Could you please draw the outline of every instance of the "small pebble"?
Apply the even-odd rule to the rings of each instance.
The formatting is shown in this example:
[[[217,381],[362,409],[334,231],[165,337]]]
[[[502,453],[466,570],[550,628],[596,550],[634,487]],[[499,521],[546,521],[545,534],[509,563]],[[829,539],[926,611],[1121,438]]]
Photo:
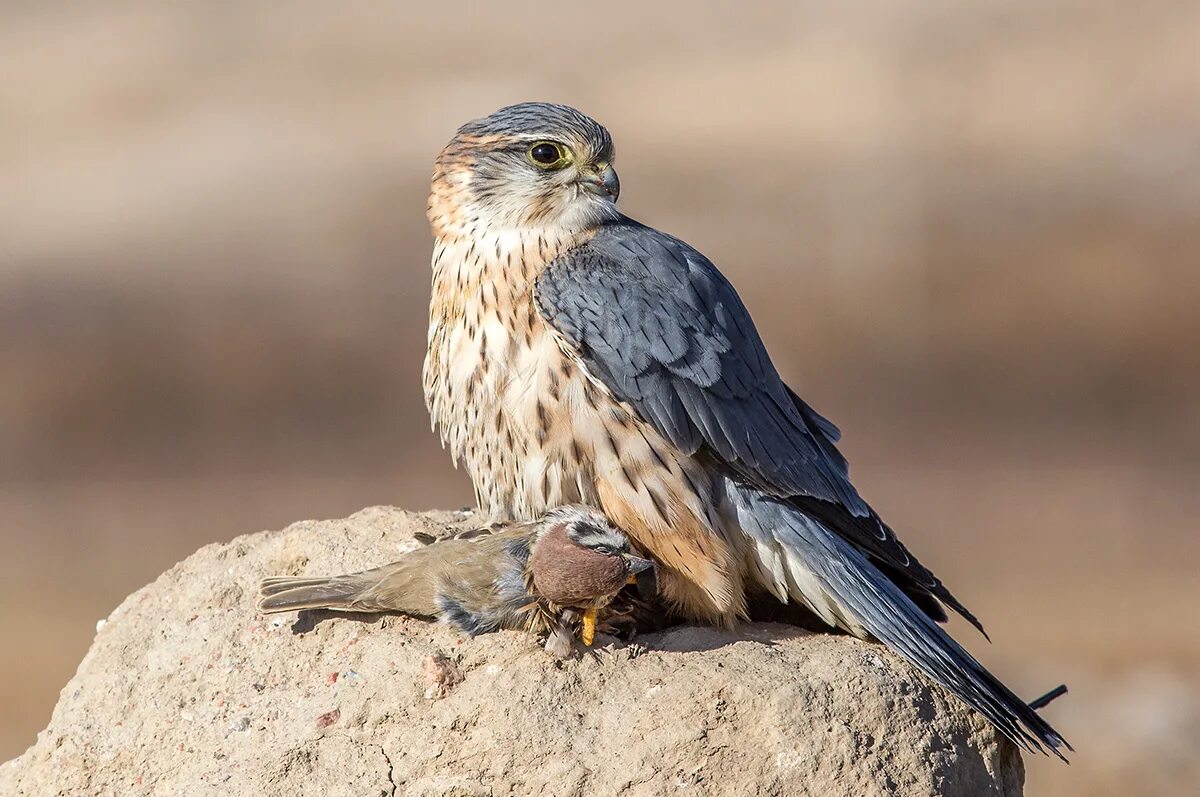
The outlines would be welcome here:
[[[446,696],[451,688],[463,680],[462,674],[454,664],[445,656],[438,654],[425,657],[423,671],[423,679],[427,686],[424,692],[425,699],[439,699]]]

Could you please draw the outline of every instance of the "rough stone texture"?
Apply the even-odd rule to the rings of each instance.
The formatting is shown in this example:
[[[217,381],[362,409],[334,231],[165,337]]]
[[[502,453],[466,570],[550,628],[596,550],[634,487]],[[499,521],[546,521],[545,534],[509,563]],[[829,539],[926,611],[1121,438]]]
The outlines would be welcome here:
[[[339,573],[385,562],[412,546],[412,531],[439,532],[467,521],[461,513],[414,514],[373,507],[344,520],[311,522],[206,547],[128,598],[103,624],[75,677],[63,691],[49,726],[25,755],[0,767],[0,794],[7,795],[712,795],[1020,795],[1025,774],[1018,752],[985,724],[879,646],[772,624],[750,624],[736,634],[688,626],[645,637],[629,647],[614,643],[564,663],[546,656],[535,639],[512,631],[466,640],[450,628],[398,616],[350,619],[328,614],[263,618],[254,609],[255,581],[268,573]]]

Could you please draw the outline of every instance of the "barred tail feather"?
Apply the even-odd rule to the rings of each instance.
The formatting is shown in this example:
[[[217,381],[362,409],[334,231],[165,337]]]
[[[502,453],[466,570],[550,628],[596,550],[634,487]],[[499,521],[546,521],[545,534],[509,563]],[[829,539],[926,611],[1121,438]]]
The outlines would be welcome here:
[[[832,613],[845,616],[845,621],[837,623],[856,633],[861,629],[882,642],[985,717],[1006,737],[1027,751],[1049,752],[1066,761],[1059,748],[1072,749],[1062,736],[955,641],[858,550],[838,534],[789,505],[746,486],[734,484],[731,493],[742,529],[759,545],[772,540],[782,549],[790,571],[805,571],[820,588],[821,595],[816,597],[818,614],[828,615],[830,603],[837,607]],[[793,597],[808,603],[814,599],[812,583],[799,583]]]

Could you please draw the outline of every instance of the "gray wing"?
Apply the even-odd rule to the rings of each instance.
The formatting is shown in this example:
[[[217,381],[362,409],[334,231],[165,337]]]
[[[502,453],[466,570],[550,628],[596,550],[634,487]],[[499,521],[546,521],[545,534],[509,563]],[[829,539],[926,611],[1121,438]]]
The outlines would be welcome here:
[[[536,295],[541,316],[577,350],[590,372],[676,446],[691,456],[703,451],[715,457],[741,479],[812,514],[872,556],[936,619],[946,618],[935,602],[921,597],[934,594],[979,627],[978,621],[911,555],[850,484],[846,460],[837,449],[838,429],[794,394],[781,380],[747,311],[733,287],[708,259],[678,239],[628,220],[603,227],[591,241],[551,262],[536,282]]]

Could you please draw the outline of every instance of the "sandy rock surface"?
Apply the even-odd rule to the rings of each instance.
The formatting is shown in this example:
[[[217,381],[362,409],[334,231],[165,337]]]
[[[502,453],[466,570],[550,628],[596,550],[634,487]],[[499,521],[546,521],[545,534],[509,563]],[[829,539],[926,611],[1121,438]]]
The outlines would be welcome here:
[[[562,663],[546,656],[535,638],[509,631],[468,640],[450,628],[398,616],[352,619],[324,613],[262,617],[254,609],[256,580],[267,574],[335,574],[384,563],[411,547],[414,530],[437,534],[468,521],[457,513],[418,514],[373,507],[344,520],[310,521],[204,548],[128,598],[106,621],[33,748],[0,767],[0,794],[7,795],[722,795],[1021,795],[1024,771],[1018,752],[984,723],[879,646],[778,625],[752,623],[736,634],[689,626],[643,637],[629,646],[612,643]]]

